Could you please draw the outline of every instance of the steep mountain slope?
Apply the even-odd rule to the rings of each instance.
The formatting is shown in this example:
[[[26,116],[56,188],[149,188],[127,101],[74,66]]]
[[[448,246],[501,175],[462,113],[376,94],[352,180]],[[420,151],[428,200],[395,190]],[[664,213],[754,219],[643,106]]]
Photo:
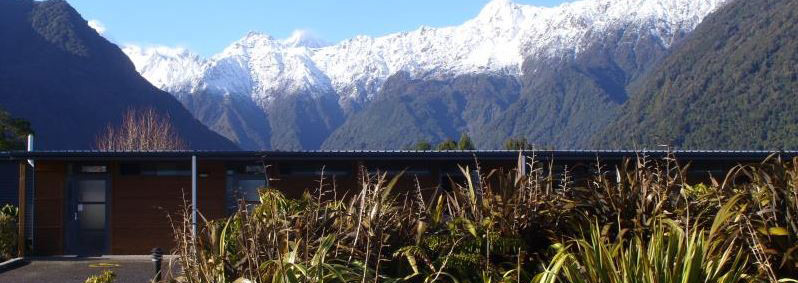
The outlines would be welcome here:
[[[667,42],[651,31],[650,25],[632,22],[614,26],[611,31],[596,33],[585,39],[581,49],[569,56],[550,57],[542,56],[529,56],[523,66],[523,72],[514,86],[506,85],[495,90],[476,89],[462,90],[456,95],[482,98],[459,109],[440,121],[450,121],[445,130],[440,127],[432,127],[422,119],[408,119],[407,116],[421,116],[425,113],[436,113],[439,117],[447,111],[434,111],[425,105],[430,101],[447,98],[447,91],[439,89],[431,90],[423,86],[430,84],[430,80],[417,80],[396,88],[384,88],[376,100],[344,124],[325,142],[324,147],[329,149],[358,147],[375,148],[395,148],[412,143],[419,139],[438,141],[448,137],[456,137],[460,131],[468,131],[479,148],[500,148],[508,137],[524,137],[533,144],[551,145],[561,148],[580,148],[589,143],[590,139],[615,118],[620,107],[628,98],[626,87],[639,78],[665,54],[670,43],[679,41],[688,31],[671,34]],[[475,77],[462,75],[451,80],[435,81],[437,85],[461,84]],[[403,99],[381,100],[382,96],[391,97],[401,96]],[[493,75],[506,79],[515,77],[507,75]],[[493,103],[492,99],[498,99],[504,103]],[[417,92],[416,87],[426,90]],[[480,111],[481,107],[491,111]],[[388,109],[396,107],[393,112]]]
[[[451,80],[426,80],[412,79],[408,73],[401,72],[388,79],[377,98],[362,111],[352,116],[324,142],[322,149],[344,149],[351,148],[374,149],[398,149],[421,140],[438,141],[453,137],[458,137],[462,131],[468,131],[475,141],[482,141],[497,132],[489,128],[490,121],[517,100],[520,85],[515,77],[507,76],[479,75],[463,75]]]
[[[96,136],[110,123],[117,124],[126,110],[131,107],[153,107],[160,112],[169,114],[182,137],[195,149],[235,149],[236,145],[205,127],[183,108],[175,98],[153,86],[139,75],[128,58],[120,49],[97,34],[77,12],[63,0],[54,0],[39,2],[28,0],[0,0],[0,49],[0,104],[13,115],[29,121],[38,136],[37,147],[41,149],[88,149],[92,147]]]
[[[798,148],[798,67],[798,0],[745,0],[732,3],[710,16],[653,71],[632,88],[634,93],[616,121],[600,135],[593,138],[595,146],[606,147],[654,146],[664,144],[687,148],[770,149]]]
[[[402,123],[422,135],[405,136],[412,139],[418,136],[433,138],[449,135],[449,131],[478,131],[490,123],[502,132],[477,140],[478,145],[494,147],[509,135],[536,135],[540,142],[558,142],[580,143],[573,136],[606,122],[626,96],[624,88],[676,41],[694,29],[706,15],[723,5],[727,0],[585,0],[548,8],[520,5],[504,0],[493,0],[476,17],[459,26],[440,28],[421,27],[417,30],[374,38],[361,36],[328,46],[301,33],[287,40],[278,40],[262,34],[251,33],[212,58],[204,59],[189,52],[131,47],[125,49],[143,76],[160,88],[181,97],[184,104],[189,100],[216,101],[208,98],[192,99],[188,96],[243,96],[261,108],[271,125],[270,142],[260,142],[260,147],[269,144],[276,149],[324,143],[326,148],[381,147],[373,137],[399,134],[367,132],[351,127],[363,127],[355,119],[373,121],[375,129],[389,129]],[[385,109],[383,96],[421,101],[436,98],[417,97],[405,90],[383,91],[389,77],[401,72],[406,73],[407,83],[449,84],[461,77],[470,78],[482,76],[523,81],[524,90],[515,105],[504,105],[490,112],[490,117],[475,117],[481,122],[445,125],[446,131],[379,116],[392,113],[369,108]],[[296,111],[311,113],[315,107],[324,110],[311,120],[316,122],[304,126],[295,124],[302,120],[275,121],[272,112],[286,110],[277,102],[290,98],[308,102]],[[565,115],[586,107],[602,116],[566,121]],[[215,120],[201,120],[213,128],[236,128]],[[225,133],[227,137],[245,136],[253,140],[259,138],[255,133]],[[499,97],[483,99],[501,101],[520,90],[510,89]],[[297,130],[299,134],[285,134],[274,125]],[[451,121],[466,120],[465,116],[459,114],[446,118]],[[220,117],[193,111],[197,117]],[[592,56],[614,56],[602,61]],[[573,107],[568,104],[571,100],[581,100]],[[538,110],[541,99],[547,108]],[[363,117],[371,112],[377,117]],[[436,93],[420,91],[428,96]],[[595,100],[598,107],[590,108]],[[530,116],[520,120],[519,115]]]
[[[275,149],[290,150],[319,148],[328,135],[343,122],[344,115],[328,78],[317,68],[310,58],[311,47],[324,46],[323,42],[303,33],[297,33],[287,40],[281,41],[266,35],[252,32],[211,59],[203,59],[183,49],[156,48],[144,49],[133,46],[124,48],[134,62],[138,62],[138,68],[152,83],[173,94],[204,124],[247,149]]]
[[[616,117],[620,107],[628,98],[627,87],[641,77],[659,60],[667,53],[666,46],[661,45],[657,38],[639,27],[630,26],[618,29],[616,33],[604,35],[575,57],[541,60],[537,58],[529,58],[525,64],[525,72],[521,79],[523,83],[520,99],[492,122],[488,128],[497,134],[486,136],[487,140],[480,143],[495,146],[501,145],[507,137],[524,137],[532,143],[539,145],[553,145],[559,148],[584,148],[592,136],[602,131],[605,126]],[[679,35],[674,35],[674,41],[678,41]]]
[[[268,122],[267,116],[263,113],[259,107],[246,97],[236,96],[192,95],[181,95],[177,97],[184,105],[189,110],[194,114],[196,118],[202,121],[209,121],[208,127],[218,133],[229,139],[241,148],[271,148],[271,128]]]

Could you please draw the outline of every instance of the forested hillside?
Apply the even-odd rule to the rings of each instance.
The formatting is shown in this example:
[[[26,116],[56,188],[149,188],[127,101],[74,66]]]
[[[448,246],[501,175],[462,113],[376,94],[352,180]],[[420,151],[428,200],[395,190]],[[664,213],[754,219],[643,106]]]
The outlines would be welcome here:
[[[193,117],[173,96],[156,88],[140,76],[129,59],[118,47],[101,36],[65,1],[0,0],[0,80],[0,105],[13,116],[29,121],[37,136],[37,149],[89,149],[93,147],[96,137],[110,124],[119,124],[125,112],[133,108],[153,108],[160,113],[171,117],[172,122],[192,149],[236,149],[235,145],[225,138],[210,130]]]
[[[689,148],[754,149],[795,149],[798,145],[798,50],[798,0],[741,0],[731,3],[707,18],[688,38],[673,49],[671,54],[646,77],[630,88],[634,94],[622,109],[622,113],[610,126],[592,138],[595,147],[650,147],[663,144]]]

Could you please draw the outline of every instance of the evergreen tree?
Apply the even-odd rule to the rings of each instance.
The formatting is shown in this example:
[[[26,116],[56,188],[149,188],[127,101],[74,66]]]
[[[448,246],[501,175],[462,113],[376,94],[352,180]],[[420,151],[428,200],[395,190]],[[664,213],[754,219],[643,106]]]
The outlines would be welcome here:
[[[458,147],[457,143],[453,140],[450,138],[448,138],[442,142],[437,146],[437,150],[456,150]]]
[[[10,114],[0,109],[0,150],[20,150],[25,149],[25,139],[27,135],[33,133],[29,122],[11,117]]]
[[[507,150],[527,150],[532,149],[532,145],[527,142],[526,138],[521,137],[519,138],[510,138],[506,140],[504,144],[504,148]]]
[[[413,145],[408,148],[410,150],[423,150],[425,151],[432,150],[433,147],[428,141],[424,140],[420,140],[415,144]]]
[[[473,144],[471,139],[466,132],[463,132],[459,140],[457,145],[457,149],[462,150],[475,150],[475,146]]]

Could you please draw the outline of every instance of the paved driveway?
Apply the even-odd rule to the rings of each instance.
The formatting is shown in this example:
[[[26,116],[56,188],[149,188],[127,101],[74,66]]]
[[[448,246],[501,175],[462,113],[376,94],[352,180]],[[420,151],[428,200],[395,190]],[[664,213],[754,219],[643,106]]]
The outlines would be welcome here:
[[[154,273],[154,267],[148,256],[114,256],[112,257],[88,258],[62,257],[32,258],[26,265],[0,273],[0,282],[26,283],[31,282],[57,282],[70,283],[75,282],[82,283],[91,275],[99,274],[105,270],[113,270],[117,275],[115,283],[141,283],[150,282]],[[166,259],[163,265],[166,270],[168,264]]]

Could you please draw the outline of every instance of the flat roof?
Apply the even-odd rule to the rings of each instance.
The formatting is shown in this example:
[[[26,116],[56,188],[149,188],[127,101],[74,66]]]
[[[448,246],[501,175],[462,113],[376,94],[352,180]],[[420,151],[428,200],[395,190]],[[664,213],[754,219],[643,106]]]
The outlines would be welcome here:
[[[748,161],[761,161],[771,155],[776,154],[783,158],[798,157],[798,151],[720,150],[676,150],[672,151],[660,150],[527,150],[523,151],[513,150],[456,150],[448,151],[390,150],[344,150],[328,151],[324,150],[308,151],[149,151],[104,151],[82,150],[68,150],[66,151],[22,151],[0,152],[0,160],[129,160],[188,160],[193,156],[203,160],[272,160],[276,161],[291,160],[412,160],[515,160],[521,154],[535,157],[541,160],[616,160],[638,156],[648,156],[654,158],[662,158],[670,154],[681,160]]]

